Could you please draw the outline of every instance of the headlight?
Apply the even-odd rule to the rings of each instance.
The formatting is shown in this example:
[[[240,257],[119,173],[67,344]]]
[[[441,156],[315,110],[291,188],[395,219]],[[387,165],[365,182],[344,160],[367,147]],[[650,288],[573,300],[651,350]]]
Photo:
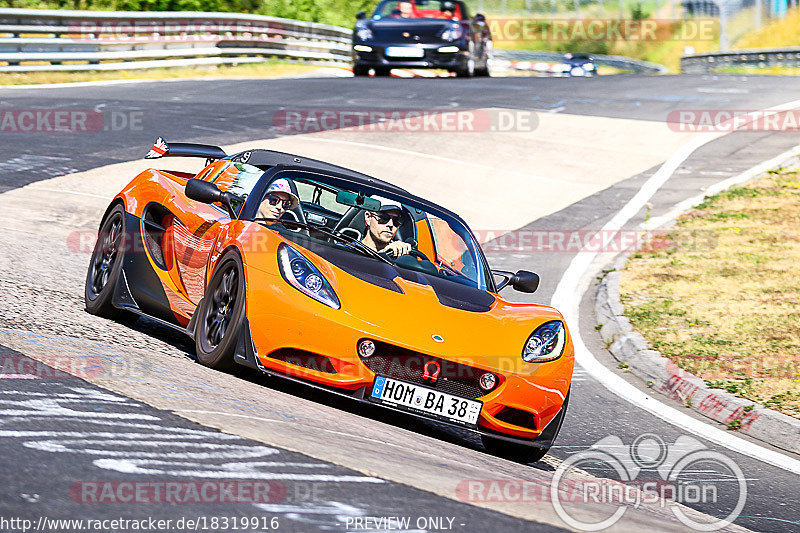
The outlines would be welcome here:
[[[358,21],[355,26],[356,34],[357,38],[362,41],[370,40],[373,38],[373,34],[371,30],[368,26],[366,21]]]
[[[593,64],[589,63],[583,65],[584,70],[589,71],[594,70],[595,66]]]
[[[440,36],[443,40],[450,41],[454,41],[459,39],[462,37],[463,33],[462,27],[457,23],[453,23],[448,27],[443,30]]]
[[[522,352],[522,357],[525,362],[543,362],[555,360],[563,354],[566,333],[562,321],[551,321],[543,324],[536,329],[528,338]]]
[[[279,265],[282,276],[292,286],[314,299],[335,309],[340,309],[340,303],[330,284],[316,267],[302,255],[289,245],[281,244],[278,250]]]

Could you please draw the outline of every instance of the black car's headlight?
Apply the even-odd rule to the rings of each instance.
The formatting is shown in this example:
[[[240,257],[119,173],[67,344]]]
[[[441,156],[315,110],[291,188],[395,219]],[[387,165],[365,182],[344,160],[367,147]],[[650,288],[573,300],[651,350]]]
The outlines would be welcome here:
[[[373,38],[373,34],[366,21],[358,21],[355,26],[356,35],[358,39],[362,41],[369,40]]]
[[[528,338],[522,351],[522,359],[527,362],[545,362],[554,360],[560,357],[563,353],[565,345],[566,332],[563,322],[556,320],[547,322],[539,326]]]
[[[341,305],[331,285],[317,268],[305,257],[292,247],[286,244],[281,244],[278,249],[279,268],[284,279],[295,288],[312,298],[335,309],[339,309]]]
[[[456,23],[452,23],[451,25],[446,28],[440,33],[440,37],[446,41],[454,41],[460,39],[463,35],[463,30],[460,24]]]

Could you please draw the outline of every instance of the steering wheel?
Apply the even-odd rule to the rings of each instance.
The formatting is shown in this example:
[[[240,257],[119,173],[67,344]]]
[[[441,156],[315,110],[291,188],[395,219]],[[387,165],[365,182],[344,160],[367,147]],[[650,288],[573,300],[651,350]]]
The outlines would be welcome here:
[[[406,255],[408,255],[414,257],[418,259],[427,261],[432,263],[428,257],[422,252],[416,249],[412,248]]]

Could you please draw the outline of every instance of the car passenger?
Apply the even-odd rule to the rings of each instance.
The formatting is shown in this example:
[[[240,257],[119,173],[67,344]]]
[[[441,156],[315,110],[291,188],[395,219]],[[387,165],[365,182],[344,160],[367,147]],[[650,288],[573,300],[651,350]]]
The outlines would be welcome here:
[[[269,185],[266,194],[257,211],[256,218],[267,219],[280,219],[283,214],[288,210],[293,209],[299,205],[299,198],[291,192],[291,187],[288,180],[282,178],[276,180]]]
[[[376,211],[369,211],[365,212],[366,231],[362,243],[380,253],[385,253],[391,257],[398,257],[410,253],[412,246],[408,243],[393,240],[403,220],[402,207],[399,203],[383,198],[378,197],[374,198],[381,201],[381,207]]]

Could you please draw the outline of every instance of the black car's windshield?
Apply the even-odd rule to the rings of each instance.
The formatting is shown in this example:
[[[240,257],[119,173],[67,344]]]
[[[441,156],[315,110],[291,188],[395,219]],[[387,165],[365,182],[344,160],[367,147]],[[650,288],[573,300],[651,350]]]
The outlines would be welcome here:
[[[414,204],[412,200],[396,195],[375,192],[317,173],[292,170],[265,173],[264,179],[272,183],[278,180],[287,180],[299,201],[299,205],[285,212],[281,217],[285,223],[264,219],[258,220],[292,240],[313,242],[316,247],[328,247],[369,258],[483,290],[491,289],[490,272],[477,242],[470,231],[462,222],[446,212]]]
[[[462,3],[450,0],[383,0],[376,8],[372,18],[397,18],[420,19],[424,18],[435,19],[451,19],[461,20],[466,18],[465,9]]]

